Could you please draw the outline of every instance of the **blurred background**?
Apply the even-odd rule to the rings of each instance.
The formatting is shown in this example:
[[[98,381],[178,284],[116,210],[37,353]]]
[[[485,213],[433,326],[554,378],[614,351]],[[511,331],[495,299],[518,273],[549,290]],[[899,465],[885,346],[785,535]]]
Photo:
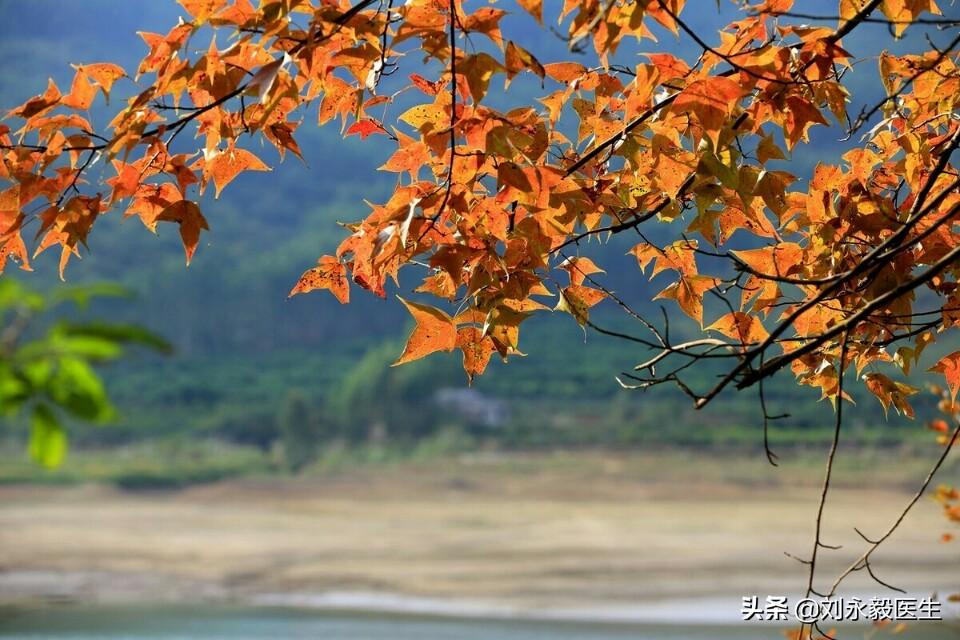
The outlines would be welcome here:
[[[188,270],[175,229],[151,235],[135,220],[104,220],[91,237],[90,251],[68,268],[66,286],[56,280],[55,256],[41,255],[32,274],[9,271],[4,276],[48,298],[65,287],[114,282],[134,295],[56,308],[50,320],[103,318],[145,327],[173,345],[170,355],[140,348],[98,370],[115,409],[104,424],[68,420],[69,453],[57,469],[45,469],[27,457],[28,424],[21,417],[0,421],[0,635],[34,625],[59,638],[85,625],[186,623],[256,625],[238,613],[166,615],[137,605],[233,604],[508,617],[526,613],[588,621],[712,623],[738,621],[741,595],[799,592],[805,570],[782,553],[806,550],[833,411],[786,376],[766,388],[771,413],[790,412],[770,433],[782,467],[770,467],[763,454],[760,410],[755,393],[731,394],[700,414],[682,394],[666,389],[622,391],[613,376],[644,359],[629,343],[582,331],[572,320],[548,315],[527,322],[520,347],[529,357],[494,364],[468,387],[456,353],[390,369],[410,326],[402,306],[357,291],[347,307],[323,293],[285,299],[300,273],[343,238],[336,221],[356,221],[392,190],[391,176],[377,172],[390,148],[374,138],[343,140],[336,128],[303,127],[298,138],[307,162],[260,152],[274,172],[244,176],[204,209],[211,227]],[[133,68],[145,50],[137,31],[166,32],[182,12],[173,0],[146,2],[36,0],[0,3],[0,104],[4,110],[43,90],[49,75],[63,88],[73,76],[68,63],[111,61]],[[921,424],[932,408],[921,406],[919,421],[887,420],[875,399],[858,397],[844,433],[836,501],[829,508],[837,539],[857,547],[851,521],[878,532],[923,476],[937,445]],[[956,589],[956,546],[938,542],[947,527],[934,504],[924,504],[884,557],[890,580],[912,590]],[[374,620],[325,618],[324,636],[313,619],[263,616],[253,637],[555,637],[618,637],[618,630],[522,627],[492,634],[487,626],[379,628]],[[663,286],[647,282],[616,242],[606,248],[604,283],[653,317],[661,312],[647,300]],[[503,29],[546,62],[564,57],[563,43],[517,15]],[[820,152],[832,156],[844,147],[833,131],[789,160],[792,173],[807,175]],[[708,33],[727,20],[711,1],[707,12],[691,12],[691,22]],[[628,317],[600,308],[597,322],[610,328],[633,329]],[[100,610],[33,608],[52,603],[124,607]],[[873,66],[861,82],[863,92],[875,92]],[[944,469],[944,481],[958,479],[956,460]],[[238,627],[216,627],[227,637],[244,637]],[[698,374],[705,386],[716,373],[705,367]],[[676,337],[693,331],[677,320]],[[836,3],[809,3],[831,13]],[[677,52],[672,35],[661,46]],[[185,630],[182,637],[213,637]]]

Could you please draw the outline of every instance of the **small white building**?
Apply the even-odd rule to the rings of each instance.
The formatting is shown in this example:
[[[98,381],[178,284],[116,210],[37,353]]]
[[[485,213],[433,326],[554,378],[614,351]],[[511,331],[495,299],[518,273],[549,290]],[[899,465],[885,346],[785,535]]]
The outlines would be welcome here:
[[[498,427],[505,423],[509,417],[509,409],[503,400],[488,396],[475,389],[469,388],[441,388],[436,391],[433,397],[433,401],[438,407],[473,423],[488,427]]]

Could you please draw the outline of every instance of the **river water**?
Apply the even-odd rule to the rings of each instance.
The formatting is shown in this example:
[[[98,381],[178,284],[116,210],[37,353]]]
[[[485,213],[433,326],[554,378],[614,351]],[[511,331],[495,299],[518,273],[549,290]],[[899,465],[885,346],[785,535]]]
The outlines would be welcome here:
[[[342,614],[283,609],[252,609],[206,608],[202,609],[129,607],[121,608],[61,608],[0,610],[0,638],[31,640],[276,640],[282,639],[355,640],[638,640],[724,640],[783,639],[782,629],[767,626],[599,625],[560,622],[492,621],[406,617],[385,617],[353,613]],[[903,636],[880,634],[876,637],[901,637],[911,640],[944,640],[960,638],[960,630],[932,623],[914,625]],[[861,639],[869,629],[864,627],[845,630],[838,635],[843,639]]]

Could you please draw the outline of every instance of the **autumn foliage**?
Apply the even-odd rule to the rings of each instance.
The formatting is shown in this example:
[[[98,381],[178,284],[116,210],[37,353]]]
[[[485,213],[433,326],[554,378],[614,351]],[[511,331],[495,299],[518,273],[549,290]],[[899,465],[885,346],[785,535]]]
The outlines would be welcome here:
[[[385,298],[415,278],[417,299],[399,298],[416,324],[396,365],[438,352],[460,350],[468,379],[483,373],[494,354],[505,360],[521,352],[520,327],[533,316],[552,310],[567,313],[580,326],[633,341],[646,359],[619,380],[630,389],[674,384],[700,409],[728,388],[758,387],[767,424],[762,381],[786,369],[836,406],[836,424],[810,555],[807,595],[814,594],[824,508],[851,370],[884,407],[912,417],[915,387],[901,380],[919,366],[922,353],[960,322],[960,175],[952,157],[960,145],[960,19],[945,15],[935,0],[838,0],[835,15],[808,14],[810,4],[787,0],[698,0],[514,0],[178,0],[188,15],[165,34],[141,33],[147,52],[136,69],[105,62],[77,65],[70,87],[55,86],[7,112],[0,128],[0,273],[10,261],[29,271],[31,258],[49,249],[60,251],[60,276],[104,215],[136,217],[150,230],[177,224],[188,264],[209,227],[200,196],[211,187],[215,197],[245,172],[269,170],[261,147],[304,159],[297,132],[315,120],[378,150],[390,145],[380,169],[396,178],[392,194],[346,228],[340,247],[305,270],[289,295],[325,289],[347,304],[353,285]],[[640,276],[668,283],[652,298],[688,317],[702,335],[675,343],[666,312],[662,319],[645,317],[602,283],[610,237],[625,234]],[[939,408],[953,422],[934,421],[943,454],[888,532],[866,542],[866,551],[834,582],[830,596],[849,573],[871,570],[871,556],[925,492],[959,435],[960,350],[940,358],[931,369],[944,379]],[[507,11],[527,12],[526,21],[566,40],[567,59],[545,60],[533,37],[518,43],[504,36]],[[789,162],[817,128],[832,130],[848,149],[836,158],[819,152],[811,175],[794,175]],[[637,321],[638,332],[628,335],[598,326],[595,306],[618,307]],[[688,16],[723,6],[736,18],[717,32],[697,33]],[[866,27],[886,36],[890,49],[866,57],[851,45],[851,34]],[[721,374],[709,388],[696,388],[687,377],[692,366],[709,360]],[[855,67],[859,77],[870,67],[878,97],[858,100],[848,79]],[[958,492],[945,484],[935,494],[949,520],[960,521]],[[99,131],[90,116],[113,94],[112,121]],[[663,37],[680,39],[688,55],[676,56],[659,45]],[[801,628],[797,637],[812,637],[815,626]]]
[[[385,298],[402,268],[423,278],[416,290],[437,300],[431,304],[401,299],[417,325],[397,363],[460,348],[468,377],[482,374],[494,353],[505,359],[520,352],[520,327],[528,318],[553,307],[586,327],[597,304],[627,305],[595,279],[603,268],[581,251],[624,231],[637,234],[631,253],[649,278],[668,272],[673,281],[656,295],[703,327],[704,339],[672,344],[666,331],[638,314],[654,359],[640,364],[625,385],[676,384],[701,407],[727,387],[748,387],[784,368],[831,400],[843,395],[841,370],[852,365],[884,406],[909,415],[914,388],[870,366],[886,362],[908,374],[926,347],[960,319],[960,239],[955,230],[960,181],[950,155],[960,146],[958,39],[909,54],[883,53],[871,62],[886,97],[853,113],[845,75],[860,60],[844,41],[855,30],[877,21],[888,26],[891,42],[919,28],[957,34],[958,21],[943,16],[934,0],[839,0],[836,16],[795,15],[794,1],[735,2],[739,17],[717,33],[699,34],[685,21],[685,0],[517,2],[540,24],[559,19],[572,54],[568,60],[542,61],[530,43],[505,40],[500,25],[508,11],[494,3],[453,0],[259,0],[179,0],[188,16],[165,34],[140,33],[148,50],[136,70],[106,62],[78,65],[70,88],[54,86],[8,112],[0,131],[0,270],[10,259],[29,270],[32,255],[59,249],[61,273],[104,215],[136,216],[149,229],[178,224],[188,263],[208,226],[199,198],[211,185],[216,196],[244,172],[270,170],[247,142],[264,140],[280,153],[303,157],[296,132],[310,120],[339,127],[345,136],[388,138],[394,146],[380,168],[397,176],[393,194],[348,229],[336,252],[305,271],[290,295],[324,288],[348,303],[351,283]],[[829,127],[859,143],[841,157],[821,160],[808,181],[785,170],[783,160],[808,140],[813,127]],[[713,388],[692,390],[682,379],[685,363],[708,356],[729,365]],[[91,126],[88,110],[121,84],[136,89],[102,132]],[[523,75],[543,87],[538,99],[510,106],[509,86]],[[960,387],[960,351],[936,363],[954,397]],[[657,49],[665,31],[687,41],[693,54],[685,59]],[[642,230],[658,223],[674,238],[667,243],[650,241]],[[630,45],[644,52],[636,64],[618,62],[618,53]],[[97,163],[110,163],[103,184],[88,178]],[[708,317],[704,299],[720,300],[726,311]]]

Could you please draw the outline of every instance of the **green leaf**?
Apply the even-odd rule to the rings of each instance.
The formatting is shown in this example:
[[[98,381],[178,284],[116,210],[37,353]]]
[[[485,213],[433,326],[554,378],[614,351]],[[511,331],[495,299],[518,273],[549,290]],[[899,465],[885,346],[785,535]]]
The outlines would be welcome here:
[[[51,336],[50,345],[55,353],[70,357],[86,359],[97,361],[111,360],[120,356],[123,351],[121,345],[112,340],[95,337],[59,335]]]
[[[0,279],[0,311],[16,307],[21,308],[25,308],[30,311],[35,312],[41,311],[45,305],[44,299],[41,295],[26,289],[23,285],[8,276]]]
[[[159,352],[167,354],[173,351],[172,345],[162,337],[140,326],[125,324],[111,324],[99,322],[80,324],[64,324],[59,327],[59,331],[65,335],[98,338],[119,343],[136,344],[153,349]]]
[[[58,419],[49,407],[43,404],[38,404],[33,410],[29,448],[30,457],[39,464],[48,468],[56,468],[62,463],[67,451],[67,442],[66,435]]]
[[[37,331],[20,332],[19,325],[65,302],[86,308],[95,297],[131,297],[128,289],[112,284],[98,284],[87,286],[61,287],[40,293],[33,292],[25,285],[7,277],[0,280],[0,328],[12,322],[14,329],[5,353],[0,356],[0,417],[14,416],[26,408],[33,407],[29,452],[33,459],[47,467],[58,466],[65,455],[67,442],[58,418],[67,417],[96,422],[106,422],[116,417],[116,410],[110,402],[103,384],[92,365],[120,357],[126,345],[138,345],[163,353],[171,353],[172,347],[164,338],[139,326],[98,321],[72,322],[68,320],[31,322],[28,328],[52,327],[44,335],[37,335]]]
[[[105,297],[116,298],[129,298],[133,296],[128,289],[119,285],[110,283],[98,283],[89,285],[64,287],[58,288],[52,291],[50,298],[53,303],[71,302],[82,308],[87,307],[92,299]]]
[[[10,416],[15,414],[19,411],[23,404],[32,394],[31,388],[27,381],[10,367],[0,363],[0,415]]]
[[[108,399],[103,383],[89,364],[83,360],[64,356],[59,362],[56,371],[47,384],[48,395],[61,407],[74,417],[85,420],[105,422],[114,417],[115,411]]]
[[[37,393],[46,386],[53,372],[53,364],[52,360],[48,358],[36,359],[28,361],[20,367],[19,375],[29,387],[30,393]]]

